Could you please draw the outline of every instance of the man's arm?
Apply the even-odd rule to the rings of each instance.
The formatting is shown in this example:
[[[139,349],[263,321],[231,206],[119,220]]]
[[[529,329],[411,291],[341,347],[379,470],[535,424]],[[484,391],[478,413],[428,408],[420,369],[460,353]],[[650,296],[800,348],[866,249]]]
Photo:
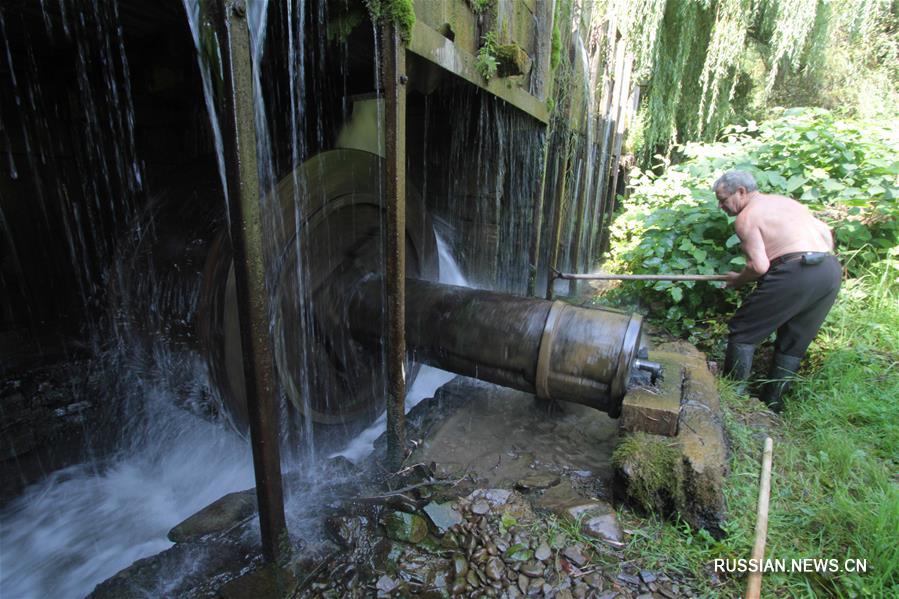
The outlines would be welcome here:
[[[735,231],[741,241],[742,249],[747,259],[746,265],[741,272],[727,272],[726,286],[734,288],[738,288],[763,276],[768,270],[770,265],[760,230],[751,221],[738,219],[735,223]]]

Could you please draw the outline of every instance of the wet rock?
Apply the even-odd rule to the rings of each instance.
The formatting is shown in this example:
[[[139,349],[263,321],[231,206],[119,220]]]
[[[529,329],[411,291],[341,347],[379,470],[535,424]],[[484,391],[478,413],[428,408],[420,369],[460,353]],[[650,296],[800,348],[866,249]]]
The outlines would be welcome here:
[[[444,587],[447,575],[455,566],[448,560],[436,558],[433,554],[416,548],[410,548],[405,557],[399,561],[395,573],[400,580],[420,583],[432,587],[437,585],[439,581],[443,581]]]
[[[516,543],[507,550],[504,555],[506,559],[515,562],[523,562],[529,560],[532,554],[525,543]]]
[[[238,525],[256,512],[256,493],[254,488],[246,491],[231,493],[222,497],[177,525],[169,531],[168,536],[170,541],[178,543],[196,540],[209,534],[226,531]]]
[[[327,470],[333,475],[335,474],[339,476],[352,476],[358,473],[358,469],[354,463],[343,455],[338,455],[328,459],[326,466]]]
[[[474,502],[480,500],[485,500],[494,508],[505,505],[509,500],[512,495],[512,491],[505,489],[477,489],[470,494],[467,499],[471,502]]]
[[[562,589],[555,595],[556,599],[573,599],[572,592],[568,589]]]
[[[649,584],[654,582],[657,578],[655,574],[649,571],[645,570],[640,572],[640,577],[644,583]]]
[[[218,596],[222,599],[242,599],[248,597],[282,597],[292,595],[298,583],[291,573],[276,566],[268,566],[253,571],[228,582],[219,589]]]
[[[383,575],[377,580],[376,587],[379,593],[388,594],[392,592],[397,589],[398,585],[397,581],[390,577],[391,576]]]
[[[478,576],[476,571],[472,567],[468,572],[465,579],[469,587],[473,589],[481,586],[481,582]]]
[[[433,472],[435,477],[441,479],[458,479],[463,477],[466,473],[464,465],[450,462],[436,462],[431,464],[431,469]]]
[[[541,577],[544,572],[544,566],[535,562],[531,561],[522,565],[520,572],[525,575],[529,577],[534,578]]]
[[[471,509],[472,514],[481,515],[487,514],[490,510],[490,505],[487,501],[479,500],[472,504]]]
[[[523,593],[527,593],[529,585],[529,578],[524,574],[519,574],[517,580],[519,590]]]
[[[556,474],[548,472],[538,472],[523,478],[516,483],[516,487],[525,491],[538,490],[545,489],[557,485],[560,481],[560,477]]]
[[[638,588],[640,584],[640,579],[636,576],[625,573],[621,573],[617,575],[617,580]]]
[[[441,503],[431,502],[424,507],[423,510],[440,534],[446,533],[450,528],[463,522],[462,516],[455,508],[451,502]]]
[[[671,588],[665,585],[660,585],[658,589],[658,593],[662,595],[668,599],[674,599],[678,596]]]
[[[453,559],[454,576],[458,579],[464,578],[468,571],[469,567],[468,561],[462,556],[457,554]]]
[[[412,543],[414,544],[422,541],[428,535],[428,527],[426,521],[420,516],[403,512],[391,512],[384,519],[384,525],[386,529],[388,537],[394,540]]]
[[[562,555],[573,564],[578,567],[582,567],[589,562],[589,557],[583,553],[580,547],[576,546],[569,546],[562,551]]]
[[[546,542],[542,542],[535,551],[534,556],[537,560],[541,561],[545,561],[550,558],[552,554],[551,550],[549,546]]]
[[[491,579],[497,581],[502,580],[505,572],[505,566],[499,558],[493,556],[487,563],[485,567],[485,574]]]
[[[622,545],[623,535],[615,513],[589,516],[582,521],[581,532],[590,537],[606,541],[616,545]]]
[[[602,591],[605,585],[603,577],[598,574],[590,574],[583,579],[591,588],[596,589]]]
[[[343,547],[351,549],[364,543],[367,538],[371,536],[373,526],[371,520],[365,516],[361,515],[347,515],[343,516],[334,516],[326,520],[326,530],[333,539]]]
[[[189,591],[196,592],[196,596],[214,596],[224,580],[234,579],[247,570],[248,564],[257,565],[254,558],[258,553],[258,547],[243,542],[248,536],[237,532],[241,540],[237,542],[227,541],[216,536],[208,537],[201,543],[178,543],[163,552],[137,561],[96,586],[88,597],[92,599],[133,599],[168,596],[176,597],[187,596]],[[192,568],[176,581],[170,578],[172,572],[183,572],[186,563],[192,564]]]

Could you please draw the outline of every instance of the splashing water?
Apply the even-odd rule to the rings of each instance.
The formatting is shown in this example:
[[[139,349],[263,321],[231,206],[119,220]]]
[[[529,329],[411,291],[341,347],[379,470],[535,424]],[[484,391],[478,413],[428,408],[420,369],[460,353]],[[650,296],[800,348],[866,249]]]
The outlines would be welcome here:
[[[174,406],[173,390],[156,386],[144,390],[144,399],[153,412],[146,434],[128,449],[103,464],[87,463],[58,471],[28,489],[0,513],[0,588],[4,597],[80,597],[89,593],[94,586],[142,557],[150,556],[173,545],[165,538],[170,528],[226,493],[253,487],[254,481],[249,445],[229,428],[202,419]]]

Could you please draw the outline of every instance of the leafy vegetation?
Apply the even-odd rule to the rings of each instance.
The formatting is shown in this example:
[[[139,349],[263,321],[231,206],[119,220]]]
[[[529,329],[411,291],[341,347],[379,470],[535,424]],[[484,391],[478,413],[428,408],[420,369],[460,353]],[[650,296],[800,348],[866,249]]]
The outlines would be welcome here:
[[[886,129],[874,124],[838,119],[822,109],[789,109],[770,122],[730,128],[725,140],[714,144],[689,144],[684,151],[689,160],[670,168],[660,177],[648,170],[636,173],[632,180],[633,192],[612,226],[609,271],[633,273],[714,274],[742,268],[745,261],[732,226],[733,219],[719,209],[710,185],[725,171],[734,168],[752,171],[762,191],[797,197],[835,230],[840,254],[850,273],[857,273],[889,255],[895,255],[899,228],[899,141]],[[739,303],[741,294],[706,282],[627,282],[616,293],[620,296],[640,297],[673,333],[687,333],[699,323],[717,323],[720,314],[730,311]]]
[[[487,81],[496,76],[498,67],[497,52],[497,38],[495,32],[491,31],[483,36],[483,43],[479,49],[475,64],[476,69]]]
[[[731,473],[725,484],[729,515],[723,539],[717,540],[682,523],[634,521],[627,526],[636,530],[627,549],[628,558],[646,567],[680,571],[693,577],[703,597],[731,597],[740,595],[746,579],[737,574],[713,577],[710,569],[715,558],[748,557],[753,543],[761,450],[765,435],[775,438],[774,459],[766,557],[783,559],[824,558],[867,560],[867,573],[787,573],[765,574],[763,596],[896,597],[899,593],[899,547],[895,542],[896,524],[899,520],[899,424],[895,416],[899,411],[899,354],[899,266],[888,258],[845,284],[837,303],[811,349],[805,373],[788,397],[786,410],[779,422],[758,402],[739,395],[725,381],[721,383],[722,409],[732,448]]]
[[[642,165],[647,166],[656,152],[666,154],[679,143],[699,139],[711,139],[723,125],[739,118],[765,119],[772,99],[783,106],[818,105],[841,110],[848,115],[896,116],[899,103],[899,35],[899,3],[888,0],[848,0],[844,2],[817,0],[686,0],[677,3],[658,0],[609,0],[606,13],[614,17],[635,58],[635,77],[646,87],[636,136]]]
[[[493,10],[496,4],[496,0],[470,0],[470,4],[472,11],[476,14],[483,14],[489,10]]]
[[[383,21],[395,23],[400,33],[401,38],[407,43],[411,40],[412,30],[416,20],[412,2],[412,0],[364,0],[372,17],[373,22]]]

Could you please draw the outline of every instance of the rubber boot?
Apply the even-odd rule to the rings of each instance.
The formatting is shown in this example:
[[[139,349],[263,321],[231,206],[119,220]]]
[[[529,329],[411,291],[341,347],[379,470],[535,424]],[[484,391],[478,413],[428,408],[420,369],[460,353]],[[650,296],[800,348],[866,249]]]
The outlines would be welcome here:
[[[729,341],[726,351],[723,374],[735,381],[746,381],[750,376],[755,346],[750,344],[746,344]]]
[[[783,395],[789,390],[792,380],[800,368],[801,358],[779,353],[775,353],[768,377],[768,381],[764,383],[761,395],[762,401],[773,411],[779,413],[784,408]]]

